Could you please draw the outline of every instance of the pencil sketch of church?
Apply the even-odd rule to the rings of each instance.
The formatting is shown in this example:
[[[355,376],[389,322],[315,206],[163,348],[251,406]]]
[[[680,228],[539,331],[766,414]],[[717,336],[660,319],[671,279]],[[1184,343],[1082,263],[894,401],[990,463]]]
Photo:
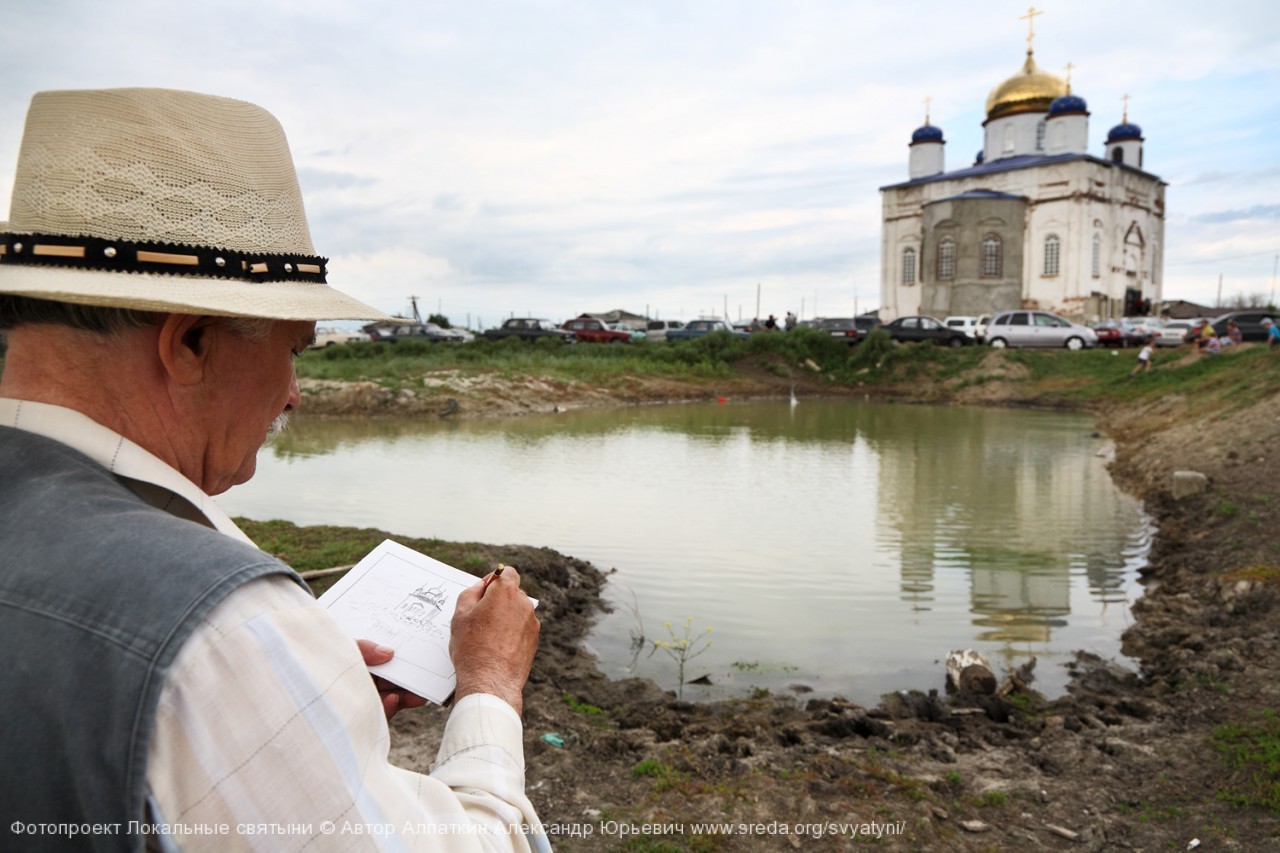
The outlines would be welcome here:
[[[431,625],[443,610],[447,598],[440,586],[430,587],[423,586],[406,596],[393,610],[391,615],[400,622],[416,629],[423,629]]]

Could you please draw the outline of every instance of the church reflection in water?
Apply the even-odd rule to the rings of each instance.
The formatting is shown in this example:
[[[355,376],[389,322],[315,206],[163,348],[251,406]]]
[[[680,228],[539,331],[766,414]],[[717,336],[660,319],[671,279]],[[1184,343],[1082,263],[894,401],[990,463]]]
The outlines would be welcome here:
[[[863,434],[875,449],[879,460],[877,526],[882,545],[896,547],[900,556],[900,597],[916,611],[930,611],[940,585],[952,590],[966,583],[976,642],[1024,647],[1047,643],[1072,611],[1072,578],[1084,577],[1087,596],[1074,604],[1100,608],[1125,604],[1124,572],[1144,559],[1147,536],[1137,532],[1128,546],[1117,553],[1112,536],[1092,540],[1089,530],[1109,526],[1117,512],[1133,512],[1132,506],[1118,506],[1114,486],[1098,452],[1103,440],[1087,433],[1061,435],[1051,446],[1025,441],[1026,421],[1014,422],[983,409],[938,409],[928,429],[920,429],[916,413],[882,406],[865,425]],[[913,440],[903,441],[907,432],[897,420],[913,417]],[[1099,523],[1079,526],[1081,514]],[[1067,515],[1074,519],[1070,526],[1058,521]]]

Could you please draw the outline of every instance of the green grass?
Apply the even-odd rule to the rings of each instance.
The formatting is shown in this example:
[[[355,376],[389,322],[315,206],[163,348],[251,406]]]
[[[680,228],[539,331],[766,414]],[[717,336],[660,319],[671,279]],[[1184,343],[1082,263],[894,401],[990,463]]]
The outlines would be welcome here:
[[[1250,714],[1248,722],[1223,724],[1213,730],[1212,741],[1229,773],[1230,782],[1218,790],[1218,798],[1242,808],[1262,807],[1274,815],[1280,815],[1280,716],[1273,708]]]
[[[568,708],[576,713],[581,713],[590,716],[603,716],[609,713],[598,706],[583,702],[572,695],[568,693],[564,693],[563,698]]]

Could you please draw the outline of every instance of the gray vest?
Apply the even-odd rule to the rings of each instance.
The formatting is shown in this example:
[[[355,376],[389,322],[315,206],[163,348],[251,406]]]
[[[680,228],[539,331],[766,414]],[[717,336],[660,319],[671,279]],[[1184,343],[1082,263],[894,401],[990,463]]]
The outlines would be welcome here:
[[[285,574],[301,582],[288,567],[253,547],[150,506],[102,466],[58,441],[0,426],[0,648],[4,655],[0,676],[0,849],[45,850],[141,850],[144,838],[127,833],[129,821],[146,821],[146,764],[155,714],[166,671],[192,630],[216,604],[239,585],[264,575]],[[115,832],[95,835],[13,834],[13,822],[28,824],[119,824]]]

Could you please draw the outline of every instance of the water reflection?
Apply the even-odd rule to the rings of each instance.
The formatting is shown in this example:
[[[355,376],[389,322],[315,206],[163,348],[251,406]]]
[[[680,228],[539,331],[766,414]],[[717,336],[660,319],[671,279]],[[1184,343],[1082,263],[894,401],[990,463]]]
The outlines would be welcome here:
[[[661,623],[695,617],[695,630],[714,625],[717,645],[697,662],[715,683],[703,695],[758,686],[781,691],[794,683],[867,701],[890,689],[941,685],[940,659],[952,648],[975,647],[1011,666],[1034,654],[1041,658],[1039,686],[1053,694],[1064,684],[1060,663],[1077,647],[1115,658],[1150,536],[1138,504],[1116,490],[1099,459],[1090,421],[1074,415],[824,401],[731,405],[697,404],[579,412],[505,420],[300,420],[261,454],[258,478],[220,501],[232,512],[258,518],[375,526],[412,536],[547,545],[617,571],[609,587],[615,611],[603,617],[588,642],[611,675],[631,670],[630,636],[640,623],[650,639],[663,639]],[[671,662],[642,656],[633,669],[669,685]]]

